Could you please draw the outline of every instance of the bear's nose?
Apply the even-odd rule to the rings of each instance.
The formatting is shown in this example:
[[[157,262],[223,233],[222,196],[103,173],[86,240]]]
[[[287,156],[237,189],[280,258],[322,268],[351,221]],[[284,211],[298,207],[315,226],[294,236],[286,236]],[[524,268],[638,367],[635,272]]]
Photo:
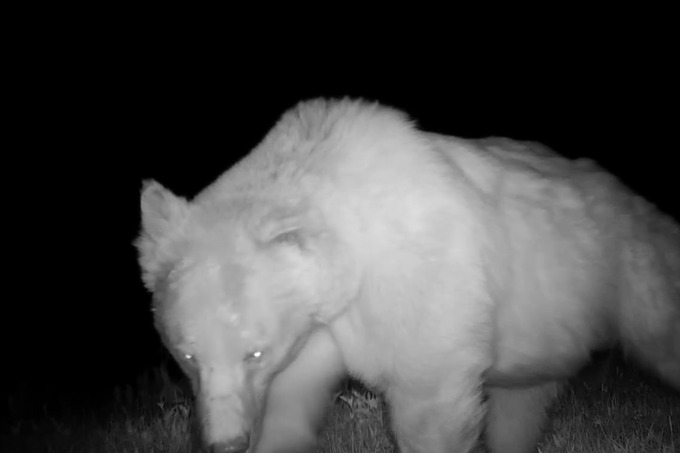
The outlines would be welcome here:
[[[248,449],[250,444],[249,440],[249,436],[250,435],[246,434],[230,441],[213,444],[210,447],[210,453],[246,453]]]

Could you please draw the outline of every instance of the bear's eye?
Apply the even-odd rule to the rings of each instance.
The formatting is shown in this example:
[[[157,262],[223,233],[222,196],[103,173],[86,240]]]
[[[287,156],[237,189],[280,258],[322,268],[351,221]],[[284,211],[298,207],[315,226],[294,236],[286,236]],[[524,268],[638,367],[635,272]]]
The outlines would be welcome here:
[[[247,362],[255,362],[259,361],[262,357],[263,355],[263,351],[261,350],[255,350],[250,352],[245,355],[244,360]]]
[[[276,244],[280,244],[289,245],[297,248],[304,251],[307,247],[306,239],[302,231],[298,230],[291,230],[285,232],[278,235],[273,238],[272,242]]]

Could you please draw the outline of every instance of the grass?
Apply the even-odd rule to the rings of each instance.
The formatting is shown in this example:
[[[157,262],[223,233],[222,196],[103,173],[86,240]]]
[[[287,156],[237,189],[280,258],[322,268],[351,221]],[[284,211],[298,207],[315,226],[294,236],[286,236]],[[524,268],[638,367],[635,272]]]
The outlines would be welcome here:
[[[89,452],[112,453],[182,453],[190,451],[189,428],[192,409],[190,397],[183,381],[170,375],[165,367],[158,367],[141,376],[135,384],[117,388],[104,402],[79,412],[65,404],[43,409],[37,413],[22,415],[15,398],[7,400],[11,416],[9,425],[2,433],[0,451],[17,453],[28,452],[80,453]],[[617,361],[604,377],[586,375],[573,381],[552,409],[551,423],[539,448],[541,453],[574,453],[578,452],[619,453],[672,453],[680,450],[680,395],[659,384]],[[388,435],[384,404],[380,398],[356,383],[349,383],[337,394],[318,453],[373,453],[394,452],[394,447]]]

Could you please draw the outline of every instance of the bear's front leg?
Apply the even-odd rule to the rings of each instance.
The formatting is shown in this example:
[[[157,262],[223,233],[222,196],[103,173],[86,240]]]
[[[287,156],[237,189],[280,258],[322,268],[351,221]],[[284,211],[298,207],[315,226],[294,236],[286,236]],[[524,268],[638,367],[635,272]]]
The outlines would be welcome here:
[[[329,332],[323,327],[312,334],[294,361],[274,379],[269,390],[261,437],[254,453],[302,453],[314,451],[317,443],[317,436],[331,401],[331,396],[346,374],[346,368],[341,356]]]
[[[386,393],[390,406],[394,433],[401,453],[470,453],[479,439],[484,412],[481,397],[480,379],[456,379],[452,381],[436,383],[411,383],[394,386]]]
[[[491,453],[534,453],[547,420],[547,410],[558,395],[562,384],[554,382],[549,382],[538,386],[523,388],[507,388],[491,387],[487,388],[488,398],[487,423],[485,435],[487,447]]]

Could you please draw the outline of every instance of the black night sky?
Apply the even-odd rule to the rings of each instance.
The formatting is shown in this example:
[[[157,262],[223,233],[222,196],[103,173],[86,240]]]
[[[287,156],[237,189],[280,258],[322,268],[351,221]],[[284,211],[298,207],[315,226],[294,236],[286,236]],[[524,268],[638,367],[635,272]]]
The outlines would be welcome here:
[[[560,46],[524,54],[512,49],[456,55],[456,48],[433,57],[404,55],[389,63],[383,53],[368,61],[353,59],[349,50],[324,56],[325,65],[298,55],[294,61],[273,43],[270,49],[253,50],[251,60],[237,60],[230,49],[213,45],[207,50],[200,41],[151,39],[121,43],[113,39],[100,45],[41,42],[17,70],[12,114],[5,143],[4,175],[9,184],[4,221],[11,231],[5,246],[12,250],[5,266],[5,366],[13,388],[24,384],[48,399],[57,395],[89,398],[130,380],[159,360],[161,348],[149,312],[150,297],[142,287],[133,243],[139,228],[139,196],[142,179],[153,178],[180,195],[191,197],[259,143],[281,114],[300,100],[316,97],[362,97],[404,109],[423,129],[465,137],[502,136],[540,141],[569,156],[590,156],[661,207],[677,216],[677,142],[667,140],[678,119],[671,120],[668,77],[662,61],[644,51],[631,57],[629,48],[584,51]]]

